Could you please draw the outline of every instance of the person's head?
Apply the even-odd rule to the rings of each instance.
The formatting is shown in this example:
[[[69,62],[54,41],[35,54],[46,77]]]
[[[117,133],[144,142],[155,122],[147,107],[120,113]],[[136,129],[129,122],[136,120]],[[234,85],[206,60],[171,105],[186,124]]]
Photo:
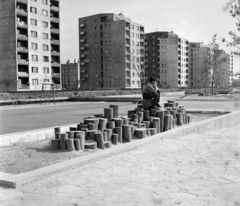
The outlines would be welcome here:
[[[153,85],[157,84],[156,83],[156,79],[152,77],[150,79],[150,83]]]

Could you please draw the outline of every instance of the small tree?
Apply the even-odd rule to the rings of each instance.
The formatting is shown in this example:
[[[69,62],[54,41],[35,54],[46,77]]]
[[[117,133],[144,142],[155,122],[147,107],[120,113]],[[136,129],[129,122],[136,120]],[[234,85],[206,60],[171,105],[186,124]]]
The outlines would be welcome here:
[[[211,42],[207,45],[208,49],[208,52],[204,60],[204,65],[202,69],[202,74],[204,78],[204,82],[205,90],[206,91],[208,85],[212,86],[211,87],[211,91],[213,94],[213,89],[218,86],[221,85],[224,80],[225,77],[226,79],[227,73],[227,68],[221,68],[221,64],[226,61],[227,61],[227,57],[225,53],[221,52],[219,45],[216,41],[217,34],[212,37]]]
[[[12,75],[6,74],[4,76],[0,78],[0,82],[1,88],[3,85],[3,89],[5,88],[7,92],[9,90],[9,86],[17,85],[16,84],[16,78],[11,76]]]
[[[229,0],[226,5],[226,8],[229,12],[232,17],[235,21],[236,22],[237,30],[236,32],[230,31],[229,32],[230,38],[231,36],[231,41],[228,41],[224,38],[222,38],[222,41],[227,43],[228,46],[232,46],[237,48],[240,49],[240,1],[238,0]]]

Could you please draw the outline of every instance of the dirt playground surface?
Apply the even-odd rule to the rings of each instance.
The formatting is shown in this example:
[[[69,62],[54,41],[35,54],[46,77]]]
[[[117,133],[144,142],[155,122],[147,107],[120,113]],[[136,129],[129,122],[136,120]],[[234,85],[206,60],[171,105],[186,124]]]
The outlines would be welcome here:
[[[98,149],[94,150],[85,150],[84,152],[74,151],[68,152],[70,151],[52,151],[51,149],[50,140],[45,140],[45,141],[26,143],[18,143],[12,146],[0,148],[0,171],[5,173],[18,174],[23,173],[41,168],[77,157],[84,156],[98,151]],[[201,122],[200,121],[219,116],[219,114],[187,114],[191,116],[191,123]],[[142,140],[137,140],[140,141]]]

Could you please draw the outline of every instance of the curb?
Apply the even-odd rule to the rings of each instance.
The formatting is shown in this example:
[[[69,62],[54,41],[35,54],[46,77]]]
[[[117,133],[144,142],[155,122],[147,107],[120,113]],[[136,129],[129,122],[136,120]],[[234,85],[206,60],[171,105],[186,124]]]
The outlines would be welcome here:
[[[240,111],[216,117],[200,122],[190,125],[186,125],[166,132],[157,134],[140,140],[135,140],[129,143],[122,144],[118,146],[113,146],[111,149],[101,150],[96,153],[91,154],[81,157],[76,158],[39,169],[32,171],[16,175],[8,174],[4,173],[0,173],[0,185],[2,186],[14,188],[23,186],[39,180],[74,169],[96,162],[106,158],[111,157],[128,152],[129,151],[143,147],[150,144],[155,143],[164,139],[169,138],[174,139],[182,137],[191,134],[201,134],[206,131],[219,129],[226,128],[231,128],[236,126],[240,124]]]

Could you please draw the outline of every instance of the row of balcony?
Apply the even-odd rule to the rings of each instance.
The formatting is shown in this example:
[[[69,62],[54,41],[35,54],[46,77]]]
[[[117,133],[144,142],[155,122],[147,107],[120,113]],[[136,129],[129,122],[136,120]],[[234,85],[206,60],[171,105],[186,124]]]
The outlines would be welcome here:
[[[53,6],[51,4],[50,9],[52,11],[60,12],[59,11],[59,7]]]
[[[27,41],[28,40],[28,36],[23,34],[18,34],[17,37],[17,39],[23,40]]]
[[[19,9],[17,9],[17,14],[21,16],[27,16],[28,15],[27,10]]]
[[[51,22],[59,23],[59,18],[55,17],[52,17],[50,18]]]
[[[27,59],[18,59],[18,64],[21,65],[28,65],[29,64],[29,60]],[[54,61],[52,61],[51,64],[53,67],[60,67],[60,62]]]

